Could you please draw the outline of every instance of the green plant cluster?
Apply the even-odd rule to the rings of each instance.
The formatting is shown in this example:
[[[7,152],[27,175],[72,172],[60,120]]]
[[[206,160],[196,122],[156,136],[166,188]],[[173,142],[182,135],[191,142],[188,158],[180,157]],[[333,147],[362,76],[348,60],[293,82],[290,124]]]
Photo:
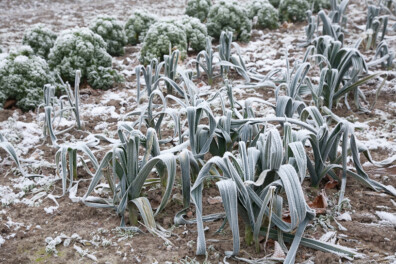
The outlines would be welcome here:
[[[295,22],[304,21],[306,18],[306,11],[310,10],[310,5],[308,1],[306,0],[281,0],[280,4],[279,5],[279,13],[280,21],[288,21]]]
[[[308,0],[308,2],[311,8],[313,4],[313,11],[316,13],[323,9],[330,9],[331,7],[331,0]]]
[[[74,83],[75,74],[76,70],[81,70],[81,79],[88,79],[88,82],[93,88],[104,89],[110,88],[113,83],[120,81],[120,77],[118,73],[112,69],[112,59],[106,50],[107,46],[102,37],[87,28],[77,28],[63,31],[57,39],[49,55],[48,63],[51,69],[61,76],[65,80]]]
[[[9,99],[13,99],[17,101],[15,105],[25,111],[31,110],[35,108],[42,102],[44,85],[55,83],[54,78],[46,61],[41,57],[34,55],[33,49],[29,46],[22,46],[17,50],[12,50],[4,59],[0,59],[0,108],[2,108],[5,101]]]
[[[251,19],[249,19],[247,10],[235,1],[226,1],[222,0],[212,6],[208,15],[207,24],[208,31],[209,35],[213,37],[218,39],[222,31],[227,31],[233,32],[235,40],[239,40],[244,42],[248,42],[250,40],[252,25]]]
[[[187,3],[185,14],[191,17],[195,17],[199,19],[202,22],[204,22],[207,18],[211,5],[211,1],[209,0],[189,0]]]
[[[129,44],[135,45],[139,43],[143,42],[144,39],[151,25],[157,22],[157,18],[154,16],[143,11],[137,11],[132,14],[132,15],[127,21],[124,27],[125,31],[128,41]]]
[[[207,29],[205,24],[201,23],[199,19],[197,18],[187,16],[183,16],[179,21],[184,27],[185,32],[186,34],[188,47],[192,48],[194,51],[198,51],[198,52],[204,49],[206,44],[206,38],[208,35]]]
[[[140,61],[145,64],[149,64],[152,59],[163,60],[164,55],[170,54],[170,51],[179,50],[181,59],[185,59],[187,52],[187,36],[184,29],[184,26],[176,22],[170,21],[161,21],[152,25],[148,31],[143,43],[140,53]]]
[[[124,47],[127,43],[127,38],[124,29],[123,23],[114,17],[104,15],[100,15],[95,19],[90,27],[92,31],[101,36],[107,45],[107,52],[111,55],[118,56],[124,54]]]
[[[38,24],[33,27],[27,30],[25,33],[22,41],[23,45],[29,45],[33,50],[35,54],[47,60],[50,50],[53,46],[58,35],[42,24]]]
[[[248,10],[249,18],[252,19],[257,16],[257,23],[258,27],[263,28],[275,29],[279,27],[279,15],[278,11],[272,4],[267,1],[269,0],[255,0],[250,3]]]

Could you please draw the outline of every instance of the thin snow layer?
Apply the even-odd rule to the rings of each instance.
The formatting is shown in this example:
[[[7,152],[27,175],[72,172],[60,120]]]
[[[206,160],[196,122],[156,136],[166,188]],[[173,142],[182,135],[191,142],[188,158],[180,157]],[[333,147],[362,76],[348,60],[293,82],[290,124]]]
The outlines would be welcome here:
[[[22,155],[26,155],[36,145],[40,142],[40,138],[42,134],[42,129],[39,125],[34,122],[26,122],[18,121],[13,118],[6,121],[0,123],[0,128],[2,133],[12,145],[16,148],[17,154]]]
[[[103,119],[105,119],[109,117],[118,119],[120,116],[116,111],[116,110],[115,106],[100,106],[92,104],[88,104],[90,105],[83,105],[84,110],[84,114],[82,115],[89,116],[94,116],[92,117],[98,116],[102,118]]]
[[[166,0],[162,1],[144,0],[107,0],[95,1],[77,0],[75,1],[0,1],[0,44],[7,50],[14,45],[21,42],[24,32],[29,28],[36,23],[39,17],[53,30],[57,32],[77,26],[82,27],[88,27],[98,14],[109,15],[114,16],[125,22],[129,16],[135,11],[139,10],[144,10],[161,18],[168,16],[179,16],[184,13],[186,0]]]
[[[5,239],[0,235],[0,247],[5,243]]]
[[[383,221],[379,222],[385,224],[390,224],[394,226],[396,226],[396,214],[391,213],[382,211],[376,211],[376,215]]]

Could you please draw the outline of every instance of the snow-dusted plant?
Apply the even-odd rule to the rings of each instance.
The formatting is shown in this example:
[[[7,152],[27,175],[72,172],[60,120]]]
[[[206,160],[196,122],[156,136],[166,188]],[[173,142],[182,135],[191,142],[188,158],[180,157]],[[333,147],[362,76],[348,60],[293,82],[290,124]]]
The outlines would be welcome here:
[[[251,1],[250,1],[248,6],[247,9],[249,18],[252,19],[256,16],[257,16],[258,11],[260,10],[265,3],[269,3],[268,0],[253,0]]]
[[[278,10],[271,5],[268,1],[269,0],[255,0],[250,3],[248,11],[249,16],[250,20],[257,16],[257,25],[261,28],[267,28],[274,29],[279,27],[279,21],[278,23],[279,15]]]
[[[269,0],[269,1],[274,7],[278,8],[281,1],[282,0]]]
[[[187,3],[185,14],[191,17],[195,17],[199,19],[203,23],[206,19],[208,15],[211,5],[211,1],[209,0],[189,0]]]
[[[51,50],[48,61],[50,68],[60,75],[62,79],[69,81],[70,83],[74,83],[75,75],[76,70],[81,70],[81,79],[87,79],[89,84],[94,88],[105,89],[110,88],[113,83],[120,81],[120,77],[118,73],[112,69],[112,59],[106,50],[107,46],[102,37],[87,28],[77,28],[63,31],[57,39],[54,46]]]
[[[47,60],[50,50],[53,46],[58,35],[42,24],[38,24],[33,27],[27,30],[24,35],[22,43],[25,45],[29,45],[33,50],[35,54]]]
[[[249,41],[251,35],[252,23],[248,16],[247,10],[241,6],[235,1],[226,1],[222,0],[212,6],[208,15],[207,24],[208,31],[209,35],[213,37],[218,39],[222,31],[226,31],[227,30],[233,32],[235,40],[238,40],[246,42]]]
[[[306,0],[281,0],[280,4],[279,5],[279,16],[281,21],[290,21],[294,22],[303,21],[306,19],[306,11],[310,9],[310,5],[308,1]]]
[[[115,18],[110,16],[104,15],[99,15],[93,22],[90,27],[92,31],[101,36],[107,45],[107,52],[112,55],[116,56],[124,54],[124,47],[127,43],[127,38],[124,29],[123,23]]]
[[[151,25],[157,22],[157,18],[154,16],[143,11],[138,11],[133,13],[131,17],[128,20],[125,25],[125,30],[129,45],[130,44],[135,45],[143,41]]]
[[[330,9],[331,5],[330,0],[307,0],[311,8],[313,4],[313,10],[314,12],[318,12],[323,9]]]
[[[200,22],[201,21],[197,18],[192,17],[188,16],[184,16],[178,21],[184,26],[187,39],[187,43],[189,48],[190,46],[193,50],[198,52],[204,49],[205,49],[206,42],[206,38],[208,35],[206,25]]]
[[[151,60],[155,58],[160,61],[162,61],[164,55],[170,54],[170,51],[179,50],[181,59],[183,59],[186,57],[187,49],[187,37],[184,28],[181,24],[170,21],[161,21],[152,25],[149,30],[144,40],[140,54],[140,61],[144,64],[148,64]]]
[[[25,111],[33,109],[37,107],[41,103],[43,95],[43,88],[45,84],[55,83],[54,78],[49,69],[47,62],[39,56],[34,55],[34,52],[30,46],[22,46],[17,50],[12,50],[4,59],[0,60],[0,108],[2,108],[5,101],[9,99],[13,99],[17,101],[15,105]]]

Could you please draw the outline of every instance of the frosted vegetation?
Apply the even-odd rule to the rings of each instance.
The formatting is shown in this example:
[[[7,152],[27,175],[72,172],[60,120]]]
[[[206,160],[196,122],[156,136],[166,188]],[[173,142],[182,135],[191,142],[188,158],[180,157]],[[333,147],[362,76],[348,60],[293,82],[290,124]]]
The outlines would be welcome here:
[[[234,33],[234,39],[244,42],[248,42],[250,39],[252,26],[252,22],[248,16],[247,10],[236,2],[234,1],[219,1],[211,7],[208,15],[207,22],[207,26],[209,35],[213,37],[218,39],[222,31],[229,31]]]
[[[162,20],[141,11],[136,12],[124,23],[113,17],[99,16],[89,28],[75,28],[60,32],[53,45],[34,49],[40,37],[25,37],[30,44],[0,56],[0,108],[8,100],[16,100],[16,105],[23,110],[39,109],[41,138],[35,136],[32,146],[42,139],[55,150],[55,164],[50,164],[59,181],[58,188],[73,201],[95,208],[106,208],[116,211],[122,228],[138,233],[141,221],[147,231],[163,240],[167,245],[171,244],[171,232],[158,225],[156,219],[166,209],[176,190],[180,196],[180,207],[173,220],[175,225],[196,225],[196,255],[207,255],[205,222],[221,219],[231,229],[233,249],[224,253],[227,257],[239,257],[241,242],[260,250],[260,241],[277,240],[283,263],[294,263],[298,249],[302,245],[350,259],[365,257],[356,250],[321,240],[304,237],[304,231],[319,221],[318,210],[308,202],[307,183],[315,189],[330,182],[339,186],[333,208],[325,213],[333,221],[345,209],[347,181],[353,179],[374,191],[396,196],[396,188],[370,177],[363,167],[361,157],[379,168],[395,164],[396,156],[381,162],[373,161],[367,146],[360,143],[357,136],[358,125],[336,114],[334,110],[343,104],[347,109],[370,113],[375,105],[378,95],[388,76],[378,68],[392,69],[395,51],[385,43],[379,25],[386,29],[387,21],[374,7],[369,9],[365,40],[347,39],[354,44],[348,47],[345,40],[347,0],[339,2],[333,0],[330,11],[320,11],[316,16],[309,10],[312,5],[318,10],[323,7],[324,1],[291,0],[271,1],[252,1],[245,7],[234,1],[217,1],[213,5],[203,0],[188,2],[185,14],[193,12],[198,18],[187,16]],[[253,19],[258,27],[272,29],[279,27],[279,23],[302,21],[308,18],[305,35],[292,58],[284,51],[286,67],[274,67],[273,60],[264,74],[259,62],[250,63],[247,57],[265,56],[266,50],[257,55],[258,46],[250,42]],[[122,75],[114,68],[112,55],[123,55],[126,43],[136,45],[141,65],[134,65],[134,73],[122,72],[129,77],[134,74],[133,88],[116,94],[108,94],[107,102],[118,98],[123,107],[90,105],[80,103],[80,83],[98,89],[108,89],[123,81]],[[11,136],[0,134],[0,145],[14,162],[20,174],[28,179],[37,177],[19,156]],[[215,182],[210,188],[218,188],[225,213],[204,215],[203,198],[208,182]],[[110,118],[119,120],[116,127],[107,131],[108,122],[96,124],[94,129],[104,132],[97,135],[83,126],[87,119],[100,116],[105,121]],[[62,235],[45,239],[47,254],[57,254],[56,246],[73,238]],[[82,169],[90,182],[83,195],[77,191],[81,182],[78,176]],[[363,85],[369,85],[376,92],[374,102],[368,103]],[[158,190],[160,197],[153,211],[148,190]],[[386,222],[394,224],[394,215],[378,211],[377,215]],[[96,257],[75,244],[74,250],[96,262]],[[69,140],[64,134],[72,135],[74,131],[85,132],[85,138]],[[48,196],[56,205],[44,209],[48,213],[54,213],[60,205],[53,196]],[[362,48],[375,49],[370,58],[360,52]],[[263,90],[274,96],[266,100],[258,91]],[[280,257],[266,256],[261,261],[278,261]],[[45,35],[47,31],[41,27],[30,30]],[[48,63],[37,54],[48,53]],[[286,46],[295,40],[285,37]],[[245,90],[254,91],[247,97],[235,95],[246,95]],[[193,205],[194,216],[187,216]],[[78,242],[82,239],[76,235],[73,239]],[[3,194],[12,192],[4,187]],[[23,197],[15,194],[14,201]],[[271,50],[273,56],[281,51]],[[5,242],[0,235],[0,244]]]
[[[257,17],[257,26],[260,28],[264,28],[275,29],[279,27],[278,17],[279,17],[278,11],[272,4],[267,1],[269,0],[255,0],[250,3],[248,12],[250,20],[255,18],[253,17]]]
[[[206,38],[208,35],[207,29],[205,24],[201,23],[199,19],[192,17],[187,16],[183,16],[182,18],[178,20],[184,27],[184,30],[186,34],[188,47],[197,52],[201,51],[205,48]]]
[[[183,26],[177,22],[171,21],[163,21],[155,23],[151,26],[144,40],[140,53],[140,61],[145,64],[148,64],[152,59],[163,60],[163,56],[169,54],[173,50],[179,50],[181,58],[184,59],[187,53],[187,36]]]
[[[125,33],[124,28],[123,22],[119,21],[115,17],[105,16],[99,16],[91,23],[90,29],[97,34],[101,36],[107,45],[107,52],[111,55],[115,56],[119,56],[124,54],[124,47],[127,43],[127,38]]]
[[[289,21],[293,22],[304,21],[306,17],[306,11],[310,9],[310,5],[308,1],[306,0],[281,0],[280,4],[279,5],[279,15],[280,21]]]
[[[57,37],[56,33],[55,33],[44,25],[42,24],[38,24],[27,30],[23,38],[22,43],[25,45],[29,45],[33,50],[35,54],[47,60],[50,50],[54,45],[55,41]]]
[[[149,28],[158,20],[156,17],[144,11],[135,11],[127,21],[124,26],[126,35],[128,39],[128,43],[132,45],[135,45],[143,41]]]
[[[17,101],[16,105],[24,111],[34,109],[43,101],[43,87],[47,84],[54,84],[54,77],[46,61],[41,57],[34,55],[33,49],[29,46],[22,46],[15,50],[10,51],[7,56],[0,60],[0,109],[7,99],[13,99]]]
[[[61,78],[74,84],[74,79],[76,70],[81,70],[81,78],[86,79],[93,88],[104,89],[110,88],[112,84],[120,80],[120,76],[112,67],[112,58],[107,52],[107,45],[101,36],[86,28],[76,28],[61,32],[50,52],[48,63],[51,69],[55,71]]]
[[[185,9],[185,14],[191,17],[195,17],[199,19],[201,22],[205,22],[207,18],[210,8],[212,4],[210,0],[188,0],[186,10]]]

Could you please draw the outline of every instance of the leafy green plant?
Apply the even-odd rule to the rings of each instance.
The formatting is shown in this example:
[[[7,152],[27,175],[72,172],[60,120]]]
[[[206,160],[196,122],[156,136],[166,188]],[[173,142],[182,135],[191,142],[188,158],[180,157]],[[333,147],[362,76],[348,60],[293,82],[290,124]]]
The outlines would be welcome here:
[[[278,10],[272,6],[273,5],[268,4],[258,11],[257,16],[257,25],[261,28],[275,29],[279,27],[278,16],[279,18],[278,11]]]
[[[164,56],[164,61],[160,63],[159,67],[161,71],[162,65],[164,68],[164,76],[170,80],[174,82],[176,80],[177,74],[177,67],[180,53],[179,50],[175,50],[171,53],[173,54],[165,55]],[[172,83],[167,82],[167,92],[168,94],[172,94],[172,88],[174,85],[170,84]],[[179,90],[181,89],[176,89]]]
[[[278,8],[281,1],[282,0],[269,0],[270,3],[276,8]]]
[[[384,38],[387,30],[388,19],[388,16],[384,15],[385,16],[379,16],[379,15],[381,8],[377,6],[371,5],[369,5],[368,8],[367,20],[366,25],[366,37],[364,41],[366,50],[376,48],[378,40],[377,40],[380,32],[382,33],[381,34],[379,38],[380,43]]]
[[[89,159],[92,164],[94,170],[97,170],[99,168],[99,164],[96,158],[93,153],[88,146],[96,145],[99,141],[87,143],[81,142],[64,144],[59,146],[59,150],[56,152],[55,157],[56,171],[57,175],[61,177],[62,181],[62,190],[64,195],[71,189],[75,180],[77,180],[77,175],[78,159],[79,157],[83,164],[86,171],[89,175],[93,176],[86,162],[83,158],[84,153]],[[78,155],[78,152],[82,152],[83,155]],[[66,185],[69,180],[69,187]]]
[[[214,52],[212,48],[212,41],[211,37],[208,36],[206,39],[206,45],[205,49],[198,53],[197,58],[192,60],[196,65],[197,77],[200,78],[200,69],[202,68],[204,72],[205,72],[208,79],[208,84],[211,85],[213,84],[213,80],[215,77],[214,71],[216,66],[214,62],[215,56],[214,57]]]
[[[341,183],[341,187],[339,199],[339,203],[343,202],[346,185],[347,175],[351,176],[363,184],[377,191],[384,191],[396,196],[396,192],[391,188],[369,178],[367,174],[363,169],[360,162],[360,157],[359,155],[362,151],[369,161],[381,167],[381,165],[373,161],[367,149],[359,145],[352,127],[346,121],[339,118],[332,113],[327,107],[323,110],[328,114],[338,123],[332,130],[328,125],[316,107],[307,107],[301,114],[301,120],[304,122],[310,122],[317,128],[317,132],[312,133],[301,133],[296,139],[305,143],[306,139],[310,141],[313,153],[314,163],[308,158],[307,166],[310,176],[312,185],[316,187],[326,174]],[[356,172],[347,167],[348,156],[352,154],[352,159]],[[342,176],[338,176],[334,170],[341,170]],[[341,155],[338,151],[338,145],[342,148]]]
[[[293,166],[289,164],[282,164],[283,149],[279,134],[272,129],[268,134],[263,146],[246,148],[244,142],[239,142],[239,156],[237,157],[228,152],[222,157],[212,157],[202,168],[191,190],[192,199],[196,207],[198,236],[197,243],[197,255],[203,255],[206,251],[202,212],[202,193],[204,180],[208,178],[218,178],[219,180],[216,184],[219,190],[226,213],[227,221],[230,225],[233,235],[233,250],[225,252],[227,256],[239,254],[240,245],[238,215],[244,220],[245,224],[253,233],[253,238],[257,245],[260,232],[264,219],[268,219],[268,226],[263,227],[268,231],[274,226],[278,228],[277,238],[284,247],[283,237],[291,233],[295,234],[290,248],[284,263],[293,263],[299,245],[306,226],[313,219],[315,214],[313,210],[309,208],[305,201],[298,174]],[[283,196],[286,196],[290,211],[291,223],[282,220]],[[210,175],[210,171],[215,167],[221,174]],[[262,233],[268,240],[270,233]],[[347,250],[351,256],[357,253]],[[341,252],[339,248],[333,252]],[[261,162],[261,170],[259,165]]]
[[[331,8],[331,2],[328,0],[308,0],[308,4],[309,2],[310,6],[313,6],[313,10],[314,12],[318,12],[323,9],[327,9]]]
[[[306,39],[305,43],[302,44],[302,46],[307,46],[311,44],[314,38],[315,40],[316,36],[317,26],[316,20],[316,17],[313,15],[311,10],[309,10],[306,12],[308,25],[304,28],[306,35]]]
[[[44,59],[48,59],[48,57],[50,50],[54,45],[55,41],[58,35],[42,24],[37,24],[31,28],[26,31],[23,37],[22,44],[25,45],[29,45],[33,50],[36,55],[41,57]]]
[[[50,52],[48,62],[51,69],[52,69],[61,76],[61,78],[72,83],[74,82],[75,74],[76,70],[80,70],[82,79],[87,81],[93,88],[104,89],[110,88],[114,83],[122,81],[122,78],[116,70],[112,69],[112,59],[106,50],[107,46],[102,37],[87,28],[74,28],[76,29],[66,30],[61,33]]]
[[[125,226],[124,213],[128,208],[129,219],[131,225],[137,225],[138,209],[133,201],[142,196],[142,188],[145,184],[149,184],[161,182],[164,189],[162,200],[154,215],[157,215],[165,206],[170,196],[174,182],[176,171],[176,157],[172,154],[160,154],[159,149],[158,140],[154,129],[148,129],[145,137],[138,131],[129,131],[126,136],[121,138],[121,143],[114,145],[113,149],[106,153],[97,170],[92,180],[84,197],[88,206],[100,208],[111,208],[116,209],[117,213],[121,216],[121,226]],[[95,202],[91,202],[87,199],[103,177],[109,185],[112,198],[102,199]],[[159,177],[155,178],[149,178],[151,172],[155,167]],[[141,144],[144,148],[144,155],[142,159],[139,158],[139,152]],[[110,166],[112,174],[103,174],[102,170]],[[146,217],[142,210],[140,210],[142,217]],[[147,212],[151,211],[151,206]]]
[[[76,121],[77,130],[82,128],[79,111],[80,98],[79,89],[81,71],[76,71],[76,75],[74,89],[74,93],[72,90],[68,82],[64,83],[60,76],[59,79],[62,85],[58,87],[51,85],[46,85],[44,88],[44,104],[40,105],[38,111],[42,106],[44,109],[45,117],[43,130],[44,138],[48,135],[53,145],[57,147],[57,135],[64,133],[75,127],[71,126],[61,131],[56,132],[57,127],[53,124],[59,119],[58,126],[66,112],[67,113],[73,113]],[[61,92],[62,89],[65,94],[59,97],[55,96],[55,92]]]
[[[155,16],[148,13],[144,11],[136,11],[129,17],[124,27],[125,31],[128,41],[129,44],[135,45],[139,43],[143,42],[144,39],[151,25],[157,22],[157,18]]]
[[[206,19],[208,15],[211,5],[212,5],[210,0],[188,0],[185,12],[185,14],[191,17],[195,17],[199,19],[201,22],[205,22]]]
[[[153,83],[155,83],[160,77],[160,69],[157,64],[159,64],[157,59],[152,59],[150,63],[145,68],[144,65],[140,65],[135,68],[137,87],[137,102],[140,103],[141,93],[143,92],[141,86],[141,74],[143,74],[143,76],[145,83],[147,94],[147,96],[150,96],[152,92],[153,88]]]
[[[97,17],[91,24],[90,29],[94,32],[102,37],[105,42],[106,42],[107,46],[106,51],[111,55],[118,56],[124,54],[124,47],[127,43],[127,38],[124,30],[124,26],[122,22],[113,17],[105,15],[101,15]]]
[[[208,16],[207,25],[209,35],[217,39],[220,37],[222,31],[226,31],[227,30],[233,33],[235,40],[239,40],[247,43],[250,39],[252,26],[252,23],[248,16],[247,11],[236,2],[234,1],[229,2],[222,0],[211,6]]]
[[[372,74],[362,77],[362,74],[368,72],[367,65],[363,56],[356,48],[342,48],[342,43],[338,41],[334,41],[331,37],[322,36],[315,40],[315,44],[317,57],[320,63],[321,71],[320,80],[317,86],[310,85],[310,87],[315,104],[320,107],[322,105],[327,106],[330,110],[334,106],[336,106],[340,98],[345,97],[346,100],[348,92],[353,92],[356,106],[363,109],[359,99],[365,100],[365,96],[358,87],[379,74]],[[345,99],[348,109],[349,105]]]
[[[43,94],[43,89],[45,84],[55,84],[54,77],[50,70],[45,60],[35,55],[31,47],[27,46],[23,46],[16,50],[11,50],[9,54],[3,59],[1,60],[0,67],[0,107],[2,107],[5,101],[9,99],[13,99],[17,101],[15,105],[24,111],[33,110],[42,102]]]
[[[279,5],[279,16],[281,21],[290,21],[295,22],[302,21],[305,19],[305,15],[306,11],[310,9],[310,8],[309,4],[307,0],[281,0],[280,4]]]
[[[326,13],[322,10],[318,13],[318,17],[322,20],[323,27],[322,28],[322,34],[325,35],[331,36],[334,40],[339,40],[342,44],[344,40],[344,34],[342,30],[342,28],[339,24],[335,23],[332,22],[330,17],[326,15]]]
[[[340,1],[336,0],[330,0],[331,8],[331,12],[330,10],[329,15],[330,19],[331,17],[332,23],[335,23],[339,25],[343,28],[345,28],[347,23],[347,17],[345,13],[349,2],[349,0],[344,0]]]
[[[151,26],[144,40],[140,54],[140,61],[144,64],[148,64],[154,58],[160,61],[164,60],[164,55],[170,54],[173,50],[179,50],[180,54],[180,57],[183,61],[186,56],[187,50],[187,37],[183,26],[177,24],[173,22],[168,22],[163,21],[155,23]]]
[[[201,23],[199,19],[192,17],[186,16],[181,17],[178,21],[184,26],[187,39],[188,48],[192,48],[192,50],[199,52],[205,48],[205,44],[207,35],[208,35],[207,30],[205,24]]]
[[[278,10],[271,5],[267,0],[256,0],[252,2],[251,1],[249,8],[249,18],[254,19],[252,18],[257,16],[257,26],[260,28],[264,28],[275,29],[279,27],[279,21],[278,23],[279,17]]]
[[[387,69],[391,69],[393,66],[393,61],[395,57],[395,52],[391,50],[388,46],[387,42],[384,40],[378,44],[378,45],[376,49],[375,58],[375,59],[379,57],[379,58],[382,62],[382,67],[386,68]]]
[[[23,176],[27,175],[25,171],[22,167],[15,149],[6,139],[0,132],[0,148],[1,148],[7,152],[7,153],[12,159],[15,163],[17,165],[18,169]]]

